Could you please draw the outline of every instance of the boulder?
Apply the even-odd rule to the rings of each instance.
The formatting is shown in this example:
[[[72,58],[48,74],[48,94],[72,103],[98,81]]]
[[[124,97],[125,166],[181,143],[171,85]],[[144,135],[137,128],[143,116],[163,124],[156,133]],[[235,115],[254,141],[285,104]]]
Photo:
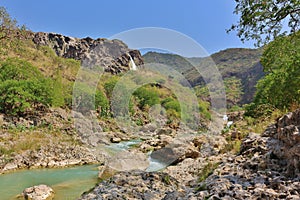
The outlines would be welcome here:
[[[25,200],[52,200],[54,197],[54,192],[52,188],[46,185],[39,185],[31,187],[25,189],[22,194]]]
[[[125,151],[123,151],[108,159],[107,164],[107,166],[118,171],[122,171],[139,170],[146,170],[149,165],[149,162],[147,157],[148,156],[143,153],[133,152]]]

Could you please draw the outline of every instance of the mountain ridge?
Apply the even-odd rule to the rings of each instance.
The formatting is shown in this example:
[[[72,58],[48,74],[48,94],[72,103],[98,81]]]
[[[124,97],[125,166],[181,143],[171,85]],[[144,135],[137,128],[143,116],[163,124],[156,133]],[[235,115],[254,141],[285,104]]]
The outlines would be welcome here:
[[[199,65],[203,60],[203,63],[206,59],[211,58],[214,62],[219,70],[224,80],[225,78],[235,77],[241,81],[242,85],[243,94],[240,100],[239,99],[239,104],[243,104],[251,102],[255,93],[255,86],[258,80],[264,76],[263,68],[259,60],[262,53],[261,49],[230,48],[215,53],[208,57],[199,57],[185,58],[175,54],[165,53],[149,52],[143,55],[145,63],[153,62],[157,62],[163,64],[174,66],[174,61],[179,61],[174,68],[184,75],[194,87],[198,85],[202,86],[205,84],[203,79],[199,73],[195,71],[195,66]]]

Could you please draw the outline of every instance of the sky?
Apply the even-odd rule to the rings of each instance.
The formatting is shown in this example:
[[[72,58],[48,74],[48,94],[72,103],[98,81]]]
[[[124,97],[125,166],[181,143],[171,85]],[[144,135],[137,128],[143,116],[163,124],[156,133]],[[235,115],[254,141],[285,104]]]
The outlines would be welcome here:
[[[0,6],[4,6],[13,18],[16,18],[20,25],[25,25],[31,30],[35,32],[53,32],[75,37],[83,38],[88,36],[94,38],[108,38],[121,32],[136,28],[151,27],[157,27],[171,29],[186,35],[190,37],[199,43],[210,54],[229,48],[254,48],[253,41],[242,43],[235,32],[226,33],[226,29],[230,28],[232,24],[238,21],[238,16],[233,14],[235,4],[234,0],[169,0],[131,0],[127,1],[115,0],[84,0],[86,1],[56,0],[43,1],[39,0],[1,0]]]

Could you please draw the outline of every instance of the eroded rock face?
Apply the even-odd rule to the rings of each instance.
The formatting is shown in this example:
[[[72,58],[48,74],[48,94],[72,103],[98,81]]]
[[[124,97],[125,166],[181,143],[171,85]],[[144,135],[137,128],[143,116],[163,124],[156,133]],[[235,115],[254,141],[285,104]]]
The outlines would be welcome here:
[[[46,185],[40,185],[31,187],[25,189],[22,194],[25,200],[52,200],[54,197],[54,192],[52,188]]]
[[[66,58],[74,58],[72,59],[80,60],[83,66],[91,68],[95,66],[99,66],[104,67],[104,70],[113,74],[116,74],[125,71],[129,70],[130,66],[130,59],[129,55],[131,56],[137,66],[143,64],[143,60],[141,55],[138,50],[132,50],[128,48],[128,46],[119,40],[111,40],[100,38],[95,40],[89,37],[81,39],[65,36],[59,34],[53,33],[47,33],[39,32],[34,34],[33,38],[33,42],[38,45],[48,46],[54,50],[58,56]]]
[[[292,176],[299,175],[300,171],[300,108],[294,112],[289,113],[280,118],[276,124],[277,130],[271,133],[271,137],[278,140],[277,146],[273,147],[272,151],[278,158],[286,160],[287,164],[287,175]]]
[[[278,120],[276,124],[270,125],[262,135],[251,133],[245,138],[242,144],[240,155],[236,156],[227,157],[227,160],[222,162],[216,170],[203,182],[199,183],[198,188],[204,188],[208,193],[207,197],[214,199],[299,199],[300,193],[300,176],[299,172],[300,168],[299,164],[300,162],[299,156],[300,148],[299,132],[300,120],[300,109],[293,112],[289,113]]]

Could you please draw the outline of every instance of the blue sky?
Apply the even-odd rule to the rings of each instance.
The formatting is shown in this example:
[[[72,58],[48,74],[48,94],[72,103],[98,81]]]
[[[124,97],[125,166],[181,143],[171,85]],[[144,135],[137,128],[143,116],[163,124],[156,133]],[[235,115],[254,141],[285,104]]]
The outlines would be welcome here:
[[[131,0],[127,1],[115,0],[107,0],[103,1],[97,0],[75,1],[66,0],[62,1],[54,0],[49,1],[33,0],[20,1],[12,0],[2,0],[0,6],[4,6],[12,16],[18,20],[19,24],[24,24],[33,31],[54,32],[70,36],[82,38],[88,36],[94,38],[106,38],[123,31],[135,28],[148,27],[161,27],[175,30],[187,35],[195,40],[205,48],[210,54],[228,48],[234,47],[253,48],[253,42],[242,43],[234,32],[227,34],[225,29],[227,29],[238,20],[238,16],[233,14],[235,4],[234,0],[189,0],[185,1],[181,0]]]

